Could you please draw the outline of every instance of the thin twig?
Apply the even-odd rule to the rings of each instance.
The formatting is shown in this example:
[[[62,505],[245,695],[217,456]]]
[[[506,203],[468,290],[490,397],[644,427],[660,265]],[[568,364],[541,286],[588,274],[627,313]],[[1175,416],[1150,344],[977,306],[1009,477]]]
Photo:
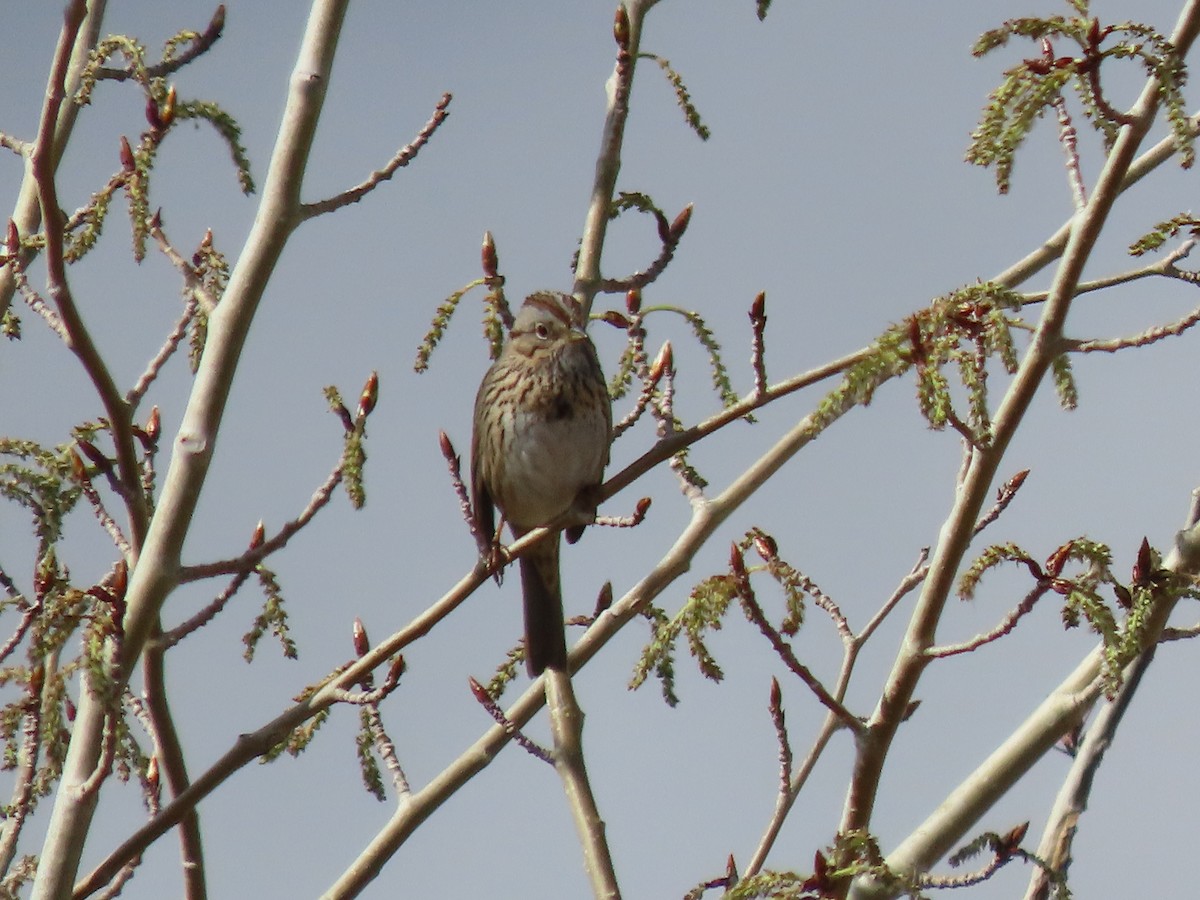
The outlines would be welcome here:
[[[411,793],[411,786],[400,762],[394,742],[384,727],[380,710],[376,704],[367,704],[363,711],[377,752],[382,759],[392,779],[393,787],[401,798]]]
[[[21,741],[17,753],[12,793],[0,831],[0,873],[7,873],[16,855],[20,835],[34,800],[33,791],[41,749],[40,731],[45,694],[43,669],[43,687],[40,697],[37,693],[27,698],[22,719]]]
[[[489,714],[519,746],[532,756],[548,764],[553,764],[552,754],[545,748],[525,735],[516,724],[512,722],[484,686],[472,677],[468,680],[473,695]]]
[[[336,210],[359,201],[383,182],[390,179],[399,168],[406,166],[411,162],[449,115],[448,107],[453,97],[447,91],[439,100],[432,115],[413,140],[401,148],[384,167],[373,172],[363,182],[333,197],[317,202],[301,204],[298,214],[301,221]]]
[[[183,53],[154,65],[145,67],[144,74],[147,79],[161,78],[171,74],[178,70],[209,50],[222,35],[225,22],[226,8],[222,3],[216,9],[205,31],[195,36]],[[136,69],[132,65],[125,68],[104,67],[96,69],[96,79],[122,81],[135,77]]]
[[[19,644],[30,626],[40,612],[41,606],[40,602],[26,605],[21,619],[13,633],[9,638],[0,648],[0,663],[1,665]],[[0,872],[4,871],[4,867],[0,867]]]
[[[19,255],[9,257],[7,267],[13,274],[13,284],[30,310],[42,318],[48,327],[65,343],[69,345],[69,337],[60,317],[34,288],[30,285]]]
[[[276,535],[252,547],[239,556],[210,563],[181,567],[178,580],[181,584],[212,577],[252,571],[254,567],[269,555],[284,547],[290,539],[310,522],[318,511],[330,502],[334,491],[343,478],[340,462],[314,493],[305,508],[296,518],[284,524]]]
[[[450,473],[453,490],[459,502],[460,513],[467,525],[472,538],[482,554],[485,555],[489,553],[494,536],[490,534],[483,534],[464,480],[461,469],[461,457],[457,454],[449,437],[445,431],[439,431],[439,446]]]
[[[776,653],[792,673],[797,675],[823,705],[839,719],[843,725],[855,733],[861,732],[863,725],[862,720],[850,712],[795,656],[791,647],[768,620],[757,599],[748,578],[740,548],[734,543],[731,552],[731,566],[738,591],[738,597],[748,619],[767,637]]]
[[[921,585],[928,573],[929,547],[921,548],[916,562],[908,574],[902,579],[888,599],[865,626],[861,629],[856,638],[856,644],[860,646],[865,643],[904,597]]]
[[[754,396],[759,396],[766,392],[768,383],[765,365],[765,331],[767,319],[765,311],[765,292],[760,292],[753,301],[749,314],[752,330],[752,350],[751,363],[754,376]]]
[[[979,518],[973,530],[973,537],[978,535],[987,527],[998,519],[1015,497],[1027,478],[1030,470],[1026,469],[1017,473],[1004,483],[997,492],[997,499],[993,506]]]
[[[152,641],[167,649],[177,644],[187,636],[205,626],[215,618],[250,578],[254,568],[249,568],[244,571],[235,573],[230,582],[210,603],[179,625],[163,633]]]
[[[189,301],[188,306],[194,311],[197,303],[209,316],[215,311],[219,298],[213,296],[203,283],[192,263],[183,256],[168,239],[162,227],[160,216],[154,215],[149,224],[149,233],[154,239],[160,250],[181,274],[184,280],[185,294]]]
[[[115,725],[111,716],[106,716],[102,737],[101,753],[97,764],[88,777],[79,786],[77,790],[80,797],[89,797],[95,795],[99,790],[103,782],[111,774],[116,752]]]
[[[673,259],[676,250],[690,220],[693,207],[690,203],[668,228],[663,238],[660,254],[648,268],[619,279],[601,279],[596,288],[598,293],[619,293],[631,290],[640,290],[657,280]]]
[[[780,792],[785,795],[790,789],[790,785],[793,773],[793,754],[788,735],[784,711],[782,705],[781,689],[778,680],[772,676],[769,703],[769,710],[779,746],[780,780]]]
[[[1037,601],[1052,590],[1052,584],[1049,581],[1036,585],[1000,623],[989,631],[961,643],[931,647],[925,653],[930,658],[945,658],[969,652],[994,641],[1011,633],[1019,620],[1032,611]]]
[[[1059,139],[1066,155],[1066,167],[1075,209],[1082,209],[1087,204],[1087,192],[1081,169],[1077,143],[1077,135],[1064,99],[1060,94],[1053,102],[1059,125]]]
[[[30,149],[31,145],[27,142],[14,137],[3,132],[0,132],[0,148],[8,149],[17,155],[23,157],[27,155]]]
[[[154,357],[149,362],[146,368],[135,384],[127,393],[125,398],[130,407],[135,409],[166,363],[176,351],[186,335],[188,327],[196,314],[198,305],[197,299],[194,293],[187,296],[181,316]]]
[[[1130,348],[1148,346],[1166,338],[1179,336],[1200,322],[1200,306],[1174,323],[1152,327],[1136,335],[1108,340],[1072,340],[1065,342],[1067,349],[1078,353],[1101,352],[1111,353]]]
[[[93,509],[94,515],[127,562],[132,563],[134,558],[132,548],[117,522],[113,518],[106,508],[102,499],[90,478],[85,477],[79,481],[81,490]]]
[[[392,663],[383,683],[377,688],[372,688],[359,692],[354,692],[341,688],[334,688],[331,695],[334,701],[351,705],[370,706],[375,706],[393,692],[398,685],[400,677],[404,670],[405,664],[402,656],[398,656]]]
[[[654,366],[648,366],[643,344],[639,341],[634,346],[634,370],[642,385],[634,405],[628,413],[613,426],[612,438],[613,442],[638,421],[653,402],[665,367],[656,361],[661,360],[671,351],[669,341],[661,348]],[[629,332],[632,338],[635,331],[644,339],[645,333],[639,320],[630,326]]]

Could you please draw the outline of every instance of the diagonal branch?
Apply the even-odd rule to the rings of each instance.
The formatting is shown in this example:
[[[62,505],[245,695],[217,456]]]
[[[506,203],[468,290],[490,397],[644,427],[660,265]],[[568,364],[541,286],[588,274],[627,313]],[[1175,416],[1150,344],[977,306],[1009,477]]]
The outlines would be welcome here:
[[[412,141],[401,148],[384,167],[371,173],[366,180],[342,193],[321,201],[302,204],[299,213],[303,220],[331,212],[357,202],[385,181],[390,179],[399,168],[406,166],[411,162],[449,115],[448,108],[452,98],[449,92],[443,94],[435,107],[434,112]]]

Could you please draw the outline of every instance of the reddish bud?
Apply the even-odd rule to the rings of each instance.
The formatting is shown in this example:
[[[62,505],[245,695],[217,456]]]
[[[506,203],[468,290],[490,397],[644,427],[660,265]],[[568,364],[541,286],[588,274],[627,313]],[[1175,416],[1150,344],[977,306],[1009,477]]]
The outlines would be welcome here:
[[[159,111],[160,119],[164,128],[169,126],[174,122],[177,97],[176,88],[172,85],[169,89],[165,100]]]
[[[113,571],[113,577],[111,582],[113,595],[118,599],[124,599],[128,584],[128,565],[124,559],[120,559],[115,563]]]
[[[1149,580],[1152,567],[1152,555],[1150,546],[1147,538],[1143,537],[1132,572],[1133,584],[1140,585],[1146,584]]]
[[[651,383],[656,383],[662,378],[665,373],[674,371],[673,360],[673,353],[670,342],[666,341],[663,345],[653,363],[650,370],[649,376]]]
[[[777,557],[778,551],[777,544],[774,538],[760,531],[755,531],[753,538],[753,542],[756,550],[763,560],[769,562],[773,560]]]
[[[491,705],[492,699],[483,685],[471,675],[468,680],[470,689],[477,701],[485,705]]]
[[[132,172],[135,168],[135,161],[133,152],[127,138],[121,135],[120,142],[120,159],[124,172]]]
[[[652,503],[651,497],[642,497],[637,502],[635,506],[635,520],[640,521],[644,518]]]
[[[693,204],[688,204],[677,216],[670,226],[670,238],[675,242],[679,241],[688,227],[693,210]]]
[[[8,222],[6,241],[9,255],[15,257],[20,252],[20,239],[18,229],[14,220],[10,218]]]
[[[485,231],[482,246],[482,267],[485,275],[490,278],[496,277],[498,273],[498,260],[493,237],[490,231]]]
[[[352,636],[354,649],[357,656],[361,657],[369,651],[370,645],[366,630],[361,618],[355,617],[352,628]]]
[[[1047,558],[1046,567],[1049,573],[1054,577],[1058,577],[1061,573],[1064,566],[1073,547],[1073,543],[1068,543],[1059,547],[1051,556]]]
[[[63,703],[64,705],[64,713],[66,718],[69,723],[73,722],[76,716],[76,706],[70,697],[64,697]]]
[[[157,231],[161,229],[162,225],[162,216],[161,207],[156,209],[151,218],[150,225],[150,229],[153,231]]]
[[[93,444],[89,441],[84,439],[77,439],[76,443],[79,448],[90,461],[104,471],[111,470],[111,461]]]
[[[213,234],[211,228],[207,228],[200,246],[202,250],[211,250],[213,243]]]
[[[622,3],[617,9],[614,20],[614,38],[619,48],[623,50],[628,50],[630,39],[630,23],[627,11]]]
[[[219,4],[208,27],[208,32],[214,35],[219,35],[223,30],[225,24],[226,14],[226,8],[224,4]]]
[[[1026,835],[1029,825],[1028,821],[1015,827],[1004,837],[1003,841],[1005,848],[1010,851],[1017,849]]]
[[[85,464],[73,447],[70,451],[70,459],[73,478],[82,484],[90,483],[90,478],[87,473]]]
[[[1004,486],[1003,490],[1009,493],[1014,493],[1020,489],[1030,473],[1030,469],[1025,469],[1012,476]]]
[[[631,321],[628,317],[616,310],[607,310],[599,316],[600,320],[617,328],[626,329],[630,327]]]
[[[152,409],[144,429],[145,433],[152,443],[156,441],[161,431],[161,421],[159,408],[155,405]]]
[[[611,581],[606,581],[599,592],[594,610],[593,616],[598,617],[610,608],[614,599],[613,594],[613,590]]]
[[[814,879],[823,887],[827,886],[827,872],[828,864],[825,856],[820,850],[816,850],[814,857]]]
[[[162,129],[163,125],[158,104],[153,97],[148,97],[146,102],[145,111],[145,116],[149,124],[153,130],[158,131]]]
[[[160,791],[159,767],[156,756],[151,756],[148,762],[146,776],[147,785],[151,792],[157,797]]]
[[[262,520],[259,520],[252,534],[251,542],[249,542],[248,549],[254,550],[263,545],[265,541],[265,526]]]
[[[749,577],[745,564],[743,553],[741,549],[736,543],[731,543],[730,568],[732,573],[740,580],[744,580]]]
[[[658,236],[661,242],[667,245],[671,240],[671,234],[670,225],[663,214],[656,209],[652,212],[655,216]]]
[[[765,319],[765,292],[759,292],[752,303],[749,314],[752,321],[760,321]]]
[[[770,709],[775,710],[779,709],[781,702],[781,689],[778,680],[773,676],[771,680],[771,684],[769,700],[769,705]]]
[[[449,460],[456,459],[456,454],[450,438],[444,430],[439,430],[439,447],[444,457]]]
[[[378,397],[378,392],[379,380],[377,372],[373,371],[364,386],[360,396],[357,413],[359,418],[364,418],[370,415],[375,407]]]
[[[109,605],[115,605],[117,600],[113,593],[108,589],[101,585],[94,585],[85,592],[85,596],[89,596],[101,603]]]
[[[626,295],[626,306],[627,310],[631,316],[635,316],[640,312],[642,297],[640,289],[630,289]]]
[[[406,662],[403,655],[397,655],[389,669],[386,679],[389,684],[395,684],[406,670]]]
[[[734,857],[731,853],[727,860],[726,879],[729,887],[735,887],[738,879],[738,873]]]

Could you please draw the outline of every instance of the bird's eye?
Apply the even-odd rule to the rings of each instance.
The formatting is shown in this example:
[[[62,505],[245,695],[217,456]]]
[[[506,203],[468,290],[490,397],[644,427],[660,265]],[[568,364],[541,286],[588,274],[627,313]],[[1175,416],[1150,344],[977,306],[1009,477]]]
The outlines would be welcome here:
[[[549,326],[545,323],[537,323],[534,327],[534,332],[537,337],[542,340],[545,340],[549,338],[550,334]]]

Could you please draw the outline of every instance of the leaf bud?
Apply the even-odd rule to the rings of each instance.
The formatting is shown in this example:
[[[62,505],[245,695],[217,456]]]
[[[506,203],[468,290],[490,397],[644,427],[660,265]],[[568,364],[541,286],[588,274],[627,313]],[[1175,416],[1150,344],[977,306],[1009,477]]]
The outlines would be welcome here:
[[[630,319],[622,313],[616,310],[607,310],[599,316],[601,321],[620,329],[628,329],[631,323]]]
[[[370,644],[362,619],[357,616],[354,620],[352,628],[352,636],[354,649],[357,656],[362,657],[370,650]]]
[[[673,351],[670,342],[666,341],[663,345],[651,366],[649,377],[651,383],[657,383],[668,372],[673,373],[674,369],[673,362]]]
[[[372,371],[361,392],[357,412],[358,418],[364,418],[370,415],[375,407],[378,397],[378,390],[379,380],[377,372]]]
[[[132,172],[135,168],[135,160],[133,152],[127,138],[123,135],[120,139],[120,159],[123,170],[127,173]]]
[[[749,315],[753,321],[761,321],[765,316],[765,292],[759,292],[752,303]]]
[[[492,278],[496,277],[498,273],[498,260],[494,240],[490,231],[485,231],[482,244],[481,255],[482,266],[485,276]]]
[[[156,404],[152,409],[146,424],[143,430],[151,442],[155,442],[160,434],[161,428],[161,420],[159,408]]]
[[[622,2],[618,7],[614,19],[614,38],[619,48],[623,50],[628,50],[630,39],[630,23],[627,10]]]
[[[164,128],[168,127],[174,122],[177,98],[176,88],[173,84],[169,89],[165,100],[159,112],[160,119]]]
[[[689,225],[694,205],[689,203],[677,216],[670,226],[670,236],[673,241],[679,241]]]

